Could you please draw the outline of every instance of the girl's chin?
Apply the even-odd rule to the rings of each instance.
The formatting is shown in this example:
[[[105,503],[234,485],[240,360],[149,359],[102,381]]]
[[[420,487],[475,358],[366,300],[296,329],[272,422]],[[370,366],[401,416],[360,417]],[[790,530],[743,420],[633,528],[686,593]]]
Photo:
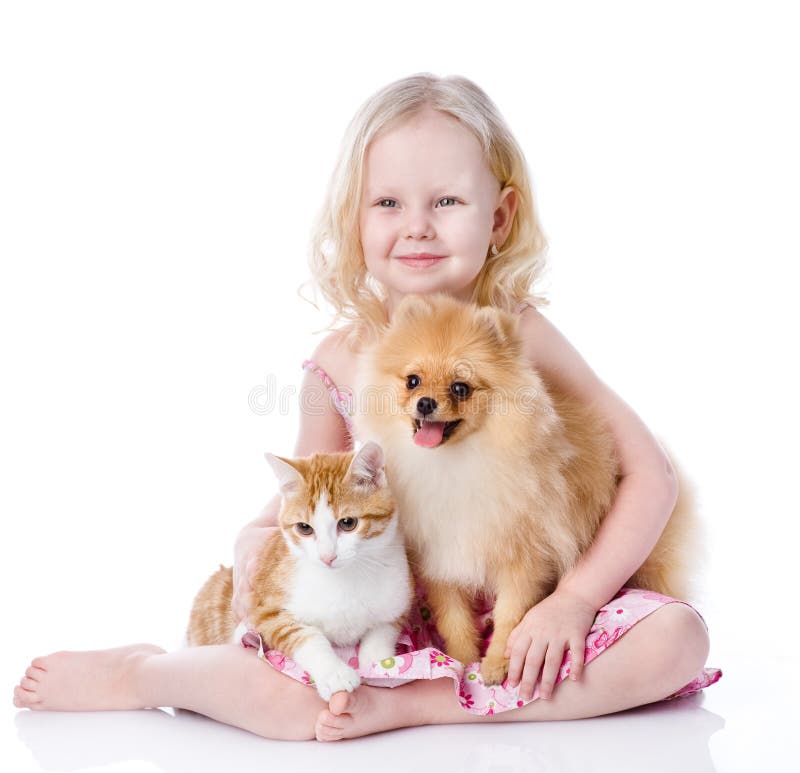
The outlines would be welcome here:
[[[414,285],[405,285],[402,287],[397,287],[392,294],[394,300],[393,305],[396,306],[402,299],[405,295],[428,295],[438,293],[443,293],[459,300],[466,302],[472,300],[473,285],[457,289],[460,285],[454,285],[450,283],[418,283]]]

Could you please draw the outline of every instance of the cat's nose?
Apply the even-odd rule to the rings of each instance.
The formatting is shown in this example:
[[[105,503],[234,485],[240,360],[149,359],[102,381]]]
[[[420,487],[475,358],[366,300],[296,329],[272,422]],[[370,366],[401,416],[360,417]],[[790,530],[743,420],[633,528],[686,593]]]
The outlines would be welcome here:
[[[324,555],[320,554],[320,558],[326,565],[331,566],[333,562],[336,558],[336,554]]]
[[[424,416],[426,416],[432,413],[437,409],[437,403],[433,398],[423,397],[418,400],[417,407],[417,411]]]

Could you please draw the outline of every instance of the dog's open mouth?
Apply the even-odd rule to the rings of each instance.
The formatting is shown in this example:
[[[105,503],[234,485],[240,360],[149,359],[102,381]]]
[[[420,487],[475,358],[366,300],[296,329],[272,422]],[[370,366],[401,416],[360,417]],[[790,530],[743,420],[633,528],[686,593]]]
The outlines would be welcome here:
[[[413,419],[414,429],[414,443],[420,446],[431,448],[439,445],[448,439],[455,429],[461,423],[461,419],[448,422],[438,422],[425,420]]]

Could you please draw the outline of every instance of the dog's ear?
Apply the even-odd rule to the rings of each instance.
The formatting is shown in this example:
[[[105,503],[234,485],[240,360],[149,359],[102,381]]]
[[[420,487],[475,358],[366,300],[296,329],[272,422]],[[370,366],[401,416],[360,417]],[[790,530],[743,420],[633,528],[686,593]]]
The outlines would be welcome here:
[[[483,329],[488,331],[499,343],[504,345],[515,344],[518,342],[518,324],[519,320],[518,316],[501,310],[496,308],[487,306],[478,309],[477,316]]]
[[[427,296],[419,295],[406,295],[398,305],[393,315],[392,322],[396,321],[407,322],[422,319],[429,315],[432,308],[431,300]]]

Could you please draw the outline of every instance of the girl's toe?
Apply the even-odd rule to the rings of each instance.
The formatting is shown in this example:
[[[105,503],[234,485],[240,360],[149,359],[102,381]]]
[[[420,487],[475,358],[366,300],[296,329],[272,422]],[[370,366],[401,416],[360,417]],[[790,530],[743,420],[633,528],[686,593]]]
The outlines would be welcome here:
[[[20,683],[21,688],[33,692],[35,692],[38,687],[38,682],[31,678],[26,676],[27,677],[23,677]]]
[[[332,741],[341,740],[343,736],[343,731],[339,729],[325,726],[317,727],[316,734],[317,741],[327,742]]]
[[[351,707],[355,696],[351,693],[343,691],[333,693],[329,705],[332,714],[337,715],[347,712]]]
[[[40,698],[37,694],[25,689],[21,686],[14,687],[14,703],[19,707],[30,707],[40,702]]]
[[[43,670],[32,665],[27,668],[25,673],[26,677],[36,680],[44,674]]]
[[[46,657],[37,657],[31,662],[31,667],[38,668],[42,670],[46,670]]]
[[[335,715],[327,709],[323,709],[320,713],[317,723],[319,727],[335,728],[340,729],[342,722],[341,717]]]

